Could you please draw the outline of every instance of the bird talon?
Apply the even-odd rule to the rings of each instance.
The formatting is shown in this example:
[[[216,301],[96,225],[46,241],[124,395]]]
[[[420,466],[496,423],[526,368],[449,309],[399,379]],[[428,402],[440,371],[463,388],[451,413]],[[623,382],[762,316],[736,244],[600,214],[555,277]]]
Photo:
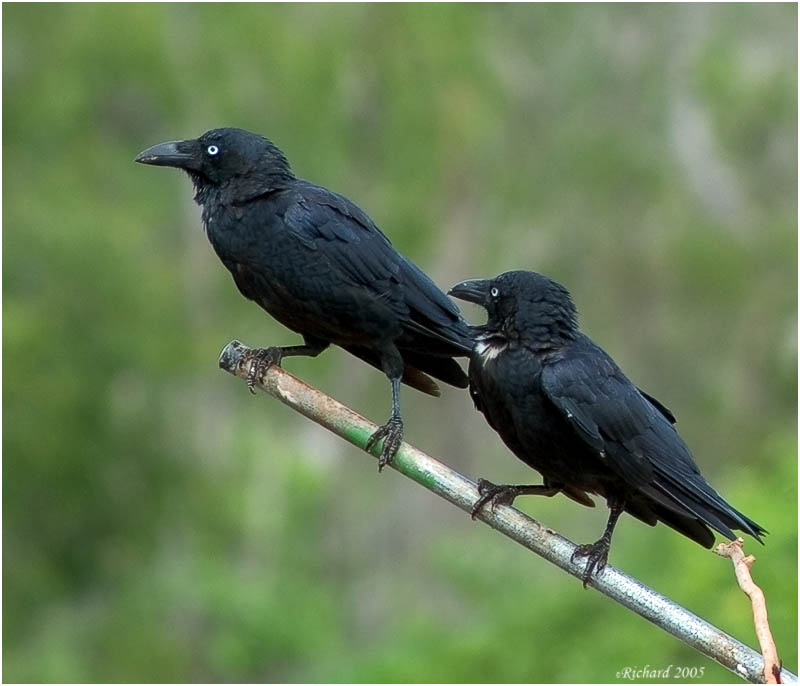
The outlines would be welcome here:
[[[402,442],[403,434],[403,425],[402,420],[398,417],[391,417],[386,423],[378,428],[367,441],[366,450],[371,451],[383,438],[383,443],[378,460],[378,467],[380,473],[386,465],[391,463]]]
[[[480,306],[488,313],[486,324],[472,328],[474,343],[470,358],[469,391],[474,403],[516,456],[542,474],[542,486],[519,486],[516,494],[554,495],[559,492],[584,505],[592,506],[591,493],[604,496],[610,510],[604,534],[596,543],[575,549],[572,569],[586,584],[605,569],[614,528],[623,510],[653,525],[659,519],[687,537],[705,546],[713,541],[712,529],[729,533],[738,528],[759,540],[765,529],[729,505],[703,478],[688,449],[674,429],[675,417],[664,405],[632,384],[608,355],[578,329],[577,311],[568,291],[561,285],[536,272],[510,271],[491,279],[469,279],[452,286],[449,295]],[[486,502],[501,503],[501,496],[492,497],[479,488],[480,496],[472,510],[473,519]],[[664,508],[665,496],[671,504],[667,513]],[[585,562],[573,563],[579,557],[586,557]]]
[[[278,347],[263,348],[255,349],[248,355],[249,368],[246,380],[247,386],[252,394],[256,393],[255,387],[262,378],[269,367],[275,365],[280,366],[282,355],[282,350]]]
[[[483,488],[485,484],[490,483],[480,479],[478,486],[478,490],[481,495],[475,503],[471,511],[471,517],[474,521],[481,509],[488,503],[490,503],[490,508],[493,513],[495,508],[495,503],[494,499],[495,495],[495,491],[488,491]]]
[[[474,521],[476,519],[479,512],[488,502],[492,500],[491,496],[484,495],[477,500],[473,507],[471,511],[471,517]],[[494,512],[494,502],[492,502],[490,506],[491,511]]]
[[[482,496],[495,493],[497,488],[497,485],[487,479],[479,478],[477,483],[477,487],[479,492]]]
[[[495,511],[497,505],[511,505],[518,494],[518,488],[512,485],[497,485],[485,479],[479,479],[477,485],[478,491],[481,496],[475,503],[471,511],[471,517],[474,521],[482,508],[489,502],[491,512]]]
[[[577,546],[571,557],[571,562],[576,562],[576,558],[583,557],[587,558],[583,573],[580,575],[585,589],[589,580],[594,576],[596,577],[600,575],[606,567],[609,549],[609,544],[602,539],[592,544],[585,544]]]
[[[236,360],[236,372],[244,377],[252,394],[261,385],[268,367],[290,356],[316,356],[330,344],[337,344],[388,376],[392,390],[392,408],[389,422],[372,436],[366,446],[370,451],[383,439],[378,462],[379,470],[392,461],[402,442],[403,430],[400,409],[400,384],[404,382],[431,396],[440,394],[434,378],[456,387],[467,388],[469,379],[454,357],[466,357],[473,345],[471,329],[441,290],[418,268],[397,252],[362,210],[345,197],[295,177],[284,154],[267,138],[238,128],[216,128],[195,139],[165,142],[147,148],[134,159],[138,163],[182,169],[191,176],[206,232],[242,294],[303,338],[305,344],[245,352],[240,342],[233,345],[223,367],[230,372],[229,361]],[[282,202],[247,202],[268,192],[278,193]]]

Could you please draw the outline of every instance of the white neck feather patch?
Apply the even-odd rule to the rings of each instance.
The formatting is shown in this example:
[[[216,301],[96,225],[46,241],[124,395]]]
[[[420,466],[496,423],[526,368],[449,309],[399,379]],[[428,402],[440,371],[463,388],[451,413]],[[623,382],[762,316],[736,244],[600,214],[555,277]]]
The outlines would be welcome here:
[[[495,359],[498,356],[507,348],[507,342],[498,338],[487,338],[485,339],[479,339],[476,344],[476,351],[484,364]]]

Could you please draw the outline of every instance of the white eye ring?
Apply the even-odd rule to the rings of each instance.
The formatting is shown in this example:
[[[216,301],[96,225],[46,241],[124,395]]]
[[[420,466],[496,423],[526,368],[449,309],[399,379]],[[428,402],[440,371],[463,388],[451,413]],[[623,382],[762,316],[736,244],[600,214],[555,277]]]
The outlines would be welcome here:
[[[207,149],[208,154],[213,156],[218,154],[219,150],[219,148],[215,145],[209,145]]]
[[[497,287],[492,287],[490,291],[490,295],[495,298],[499,296],[499,291]]]

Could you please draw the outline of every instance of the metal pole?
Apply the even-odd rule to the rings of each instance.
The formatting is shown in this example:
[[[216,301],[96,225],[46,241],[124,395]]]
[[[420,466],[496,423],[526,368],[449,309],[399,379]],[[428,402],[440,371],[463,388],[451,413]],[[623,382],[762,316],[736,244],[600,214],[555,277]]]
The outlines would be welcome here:
[[[760,654],[689,611],[608,564],[600,576],[590,579],[588,585],[643,617],[731,671],[742,679],[755,683],[764,683],[764,661]],[[278,367],[271,367],[257,383],[258,387],[290,407],[362,449],[377,426],[357,413]],[[576,545],[515,508],[501,505],[493,511],[485,507],[478,516],[482,521],[579,579],[584,565],[570,561]],[[390,466],[468,513],[479,496],[476,483],[404,442]],[[218,366],[234,375],[246,380],[252,350],[235,339],[222,350]],[[781,669],[781,683],[797,683],[797,676],[785,669]]]

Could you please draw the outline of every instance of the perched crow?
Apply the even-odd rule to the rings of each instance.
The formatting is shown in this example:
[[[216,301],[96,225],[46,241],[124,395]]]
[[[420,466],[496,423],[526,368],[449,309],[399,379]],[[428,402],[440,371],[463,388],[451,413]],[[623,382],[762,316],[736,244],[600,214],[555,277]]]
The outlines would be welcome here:
[[[209,131],[196,139],[160,143],[138,154],[136,162],[184,169],[192,180],[208,239],[245,297],[254,301],[282,324],[303,336],[304,345],[259,349],[250,367],[250,388],[268,367],[289,356],[316,356],[333,342],[386,374],[392,385],[392,410],[390,419],[369,438],[368,450],[384,438],[378,467],[390,462],[402,441],[403,427],[399,403],[400,381],[431,395],[439,395],[438,386],[428,375],[460,388],[467,388],[467,377],[453,356],[468,356],[471,349],[470,331],[453,303],[417,266],[397,252],[371,219],[347,198],[295,176],[283,152],[262,136],[239,129],[223,128]]]
[[[702,477],[689,450],[672,425],[676,421],[668,409],[633,385],[609,356],[578,329],[576,309],[565,287],[535,272],[511,271],[492,279],[467,280],[454,286],[448,294],[482,306],[489,312],[486,325],[473,327],[474,347],[469,366],[470,393],[477,407],[515,455],[542,474],[543,485],[497,485],[482,479],[478,485],[482,496],[473,508],[473,517],[488,502],[510,504],[520,494],[554,495],[560,492],[584,505],[593,506],[589,493],[605,497],[611,513],[603,536],[593,544],[579,546],[573,557],[587,556],[583,577],[584,584],[605,566],[615,525],[622,510],[653,526],[660,521],[709,549],[715,540],[711,528],[732,539],[736,528],[758,538],[767,531],[728,504]]]

